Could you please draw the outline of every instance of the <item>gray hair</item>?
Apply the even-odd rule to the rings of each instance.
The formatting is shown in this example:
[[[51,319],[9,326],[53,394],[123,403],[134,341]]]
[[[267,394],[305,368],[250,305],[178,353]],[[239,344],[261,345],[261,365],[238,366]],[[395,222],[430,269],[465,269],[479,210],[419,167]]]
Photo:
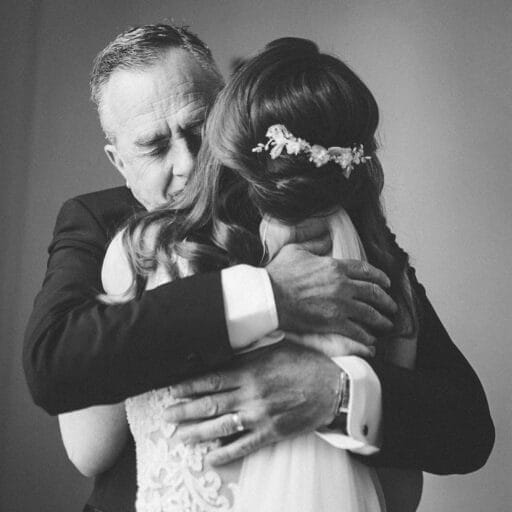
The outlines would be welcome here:
[[[204,42],[186,26],[180,26],[162,23],[158,24],[132,27],[120,34],[101,51],[95,58],[90,79],[91,99],[96,105],[101,116],[102,89],[116,69],[143,69],[158,61],[166,50],[173,48],[186,50],[213,79],[223,82],[222,77],[214,61],[210,50]]]

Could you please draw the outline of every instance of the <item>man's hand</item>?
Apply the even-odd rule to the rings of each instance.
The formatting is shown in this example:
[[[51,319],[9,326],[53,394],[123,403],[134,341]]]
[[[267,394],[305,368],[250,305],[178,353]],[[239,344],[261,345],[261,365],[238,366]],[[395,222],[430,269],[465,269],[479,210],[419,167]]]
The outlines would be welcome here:
[[[215,465],[224,464],[288,437],[312,431],[331,422],[334,416],[340,371],[339,367],[324,355],[292,343],[282,342],[275,345],[242,355],[226,369],[190,380],[172,387],[172,393],[175,398],[188,398],[192,400],[167,408],[166,418],[169,422],[202,421],[196,424],[180,425],[177,434],[185,442],[206,441],[237,434],[237,424],[232,413],[238,413],[245,432],[238,439],[208,453],[208,462]]]
[[[390,286],[390,280],[383,272],[366,262],[357,260],[340,260],[309,253],[310,249],[321,254],[325,252],[325,242],[317,240],[299,245],[294,243],[283,247],[267,267],[273,288],[279,320],[279,326],[281,330],[303,333],[337,333],[370,346],[375,342],[375,336],[391,330],[393,326],[392,318],[397,309],[396,304],[384,290]]]

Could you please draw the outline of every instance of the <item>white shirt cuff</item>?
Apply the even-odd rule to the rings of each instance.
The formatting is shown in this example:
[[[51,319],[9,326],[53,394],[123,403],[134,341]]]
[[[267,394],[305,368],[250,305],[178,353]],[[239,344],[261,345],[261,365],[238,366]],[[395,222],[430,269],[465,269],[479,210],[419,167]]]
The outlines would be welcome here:
[[[227,329],[231,345],[234,350],[243,350],[256,341],[277,329],[278,325],[278,317],[271,282],[266,269],[258,268],[247,265],[238,265],[221,271],[221,280]]]
[[[381,438],[382,404],[382,394],[380,382],[370,365],[361,358],[354,356],[333,357],[334,362],[347,373],[350,383],[350,392],[347,419],[347,435],[324,429],[317,431],[317,435],[335,447],[364,455],[370,455],[378,452],[380,448]]]

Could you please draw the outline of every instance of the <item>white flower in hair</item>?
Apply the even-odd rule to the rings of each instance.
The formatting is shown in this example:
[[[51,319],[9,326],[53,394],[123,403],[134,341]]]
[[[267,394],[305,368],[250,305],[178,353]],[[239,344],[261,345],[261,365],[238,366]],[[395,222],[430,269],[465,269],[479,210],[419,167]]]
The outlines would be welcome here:
[[[277,124],[269,127],[266,133],[268,140],[266,144],[259,143],[252,150],[253,152],[260,153],[264,151],[270,151],[271,159],[277,159],[285,148],[288,155],[294,155],[305,154],[312,163],[318,168],[326,164],[330,161],[334,162],[342,168],[344,176],[349,178],[355,165],[361,165],[372,158],[364,156],[364,148],[362,144],[352,147],[337,147],[337,146],[326,148],[317,144],[311,145],[303,139],[295,137],[283,124]]]
[[[335,147],[328,148],[328,152],[332,160],[342,167],[345,176],[349,179],[353,166],[352,167],[353,158],[353,152],[352,148]]]
[[[286,145],[286,149],[288,154],[297,155],[303,150],[303,145],[301,140],[299,139],[295,139],[297,140],[292,140],[288,141]]]
[[[268,129],[266,133],[266,137],[275,139],[277,141],[283,140],[283,141],[292,137],[292,135],[284,125],[279,124],[275,125],[271,125]]]
[[[328,163],[330,159],[330,156],[327,149],[324,147],[316,144],[311,147],[309,154],[309,160],[314,163],[316,167],[320,167]]]

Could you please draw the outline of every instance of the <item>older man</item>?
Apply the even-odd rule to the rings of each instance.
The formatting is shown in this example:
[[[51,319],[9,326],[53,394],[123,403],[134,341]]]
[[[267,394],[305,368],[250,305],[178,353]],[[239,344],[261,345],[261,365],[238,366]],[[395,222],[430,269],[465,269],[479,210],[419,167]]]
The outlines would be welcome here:
[[[438,321],[421,288],[416,288],[426,316],[419,345],[418,372],[407,371],[377,361],[371,366],[361,359],[339,365],[318,353],[286,343],[233,361],[234,348],[248,340],[254,340],[279,327],[285,330],[341,333],[369,345],[390,326],[394,305],[384,290],[390,281],[378,270],[365,264],[313,255],[298,246],[286,247],[265,270],[242,266],[211,274],[200,275],[164,285],[125,305],[108,306],[97,302],[94,295],[101,290],[101,266],[107,244],[121,223],[141,208],[153,209],[181,189],[192,172],[206,110],[223,83],[207,48],[198,38],[184,28],[156,25],[129,30],[119,36],[98,55],[90,84],[108,142],[104,151],[125,179],[127,186],[77,197],[64,204],[56,222],[46,277],[27,328],[24,356],[26,376],[35,401],[52,414],[113,402],[196,375],[204,375],[181,386],[182,394],[216,394],[194,400],[180,414],[183,419],[219,417],[225,422],[208,421],[196,435],[202,438],[219,437],[226,432],[226,421],[239,421],[238,410],[251,417],[251,431],[212,454],[220,464],[287,436],[331,425],[330,442],[351,445],[361,452],[375,451],[378,436],[384,440],[377,462],[440,472],[468,471],[484,463],[492,443],[492,426],[481,385]],[[132,510],[135,490],[133,449],[129,442],[116,464],[98,477],[89,507],[105,511]],[[351,388],[342,397],[345,402],[361,397],[350,406],[351,418],[341,411],[337,390],[343,374]],[[324,253],[330,248],[322,238],[304,246]],[[282,360],[293,360],[293,365],[283,365]],[[382,426],[379,410],[384,407]]]

